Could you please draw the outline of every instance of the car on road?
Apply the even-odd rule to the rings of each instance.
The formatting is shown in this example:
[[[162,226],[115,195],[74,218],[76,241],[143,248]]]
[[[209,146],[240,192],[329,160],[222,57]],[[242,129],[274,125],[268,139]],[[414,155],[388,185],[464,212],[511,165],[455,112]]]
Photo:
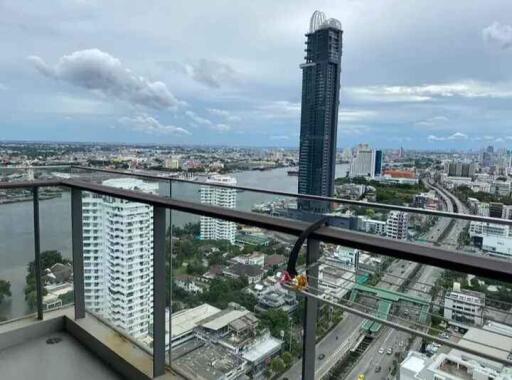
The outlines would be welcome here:
[[[384,348],[381,347],[378,351],[379,354],[383,354],[384,352]]]
[[[325,358],[325,354],[323,353],[322,353],[318,356],[318,360],[323,360]]]
[[[393,349],[390,347],[389,347],[386,352],[388,354],[386,355],[391,355],[393,353]]]

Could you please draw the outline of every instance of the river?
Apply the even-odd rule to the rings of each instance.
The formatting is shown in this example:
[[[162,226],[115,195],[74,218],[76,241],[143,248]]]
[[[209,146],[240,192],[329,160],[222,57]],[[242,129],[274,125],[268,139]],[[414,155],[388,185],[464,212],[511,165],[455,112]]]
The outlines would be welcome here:
[[[12,296],[4,300],[0,305],[0,317],[9,319],[19,317],[28,313],[24,296],[25,277],[28,263],[33,260],[34,253],[32,206],[32,202],[21,202],[9,204],[0,205],[0,279],[10,281]],[[40,206],[41,250],[58,250],[66,257],[71,258],[71,231],[70,196],[67,191],[62,197],[41,201]],[[239,186],[249,187],[288,192],[297,192],[297,176],[287,176],[288,167],[264,171],[245,171],[232,174],[236,179]],[[237,209],[249,211],[254,204],[274,199],[274,196],[254,192],[242,191],[237,194]],[[195,184],[175,183],[173,185],[173,198],[177,199],[200,202],[199,186]],[[178,225],[198,221],[199,217],[193,215],[177,212],[173,212],[173,224]],[[167,182],[161,182],[159,192],[163,195],[169,194],[169,186]],[[336,176],[344,176],[348,165],[337,165]]]

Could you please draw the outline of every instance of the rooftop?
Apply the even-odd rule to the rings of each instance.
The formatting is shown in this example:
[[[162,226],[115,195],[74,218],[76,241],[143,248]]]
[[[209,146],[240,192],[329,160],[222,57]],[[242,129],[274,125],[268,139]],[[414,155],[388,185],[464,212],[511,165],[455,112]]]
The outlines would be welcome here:
[[[508,359],[512,351],[512,337],[507,336],[494,332],[477,328],[469,328],[463,338],[458,342],[461,347],[475,350],[484,353],[495,356],[502,359]]]
[[[198,339],[194,339],[179,347],[175,353],[174,366],[177,372],[191,379],[204,380],[215,380],[228,378],[227,374],[238,372],[239,369],[243,369],[245,365],[244,361],[219,344],[206,343]]]
[[[201,321],[219,313],[221,310],[215,307],[208,304],[203,304],[194,308],[182,310],[172,314],[172,335],[173,337],[182,335],[189,332],[195,328]]]
[[[248,310],[240,310],[226,309],[220,311],[217,313],[201,320],[199,324],[202,327],[207,329],[216,331],[221,329],[227,326],[234,321],[240,318],[245,316],[250,313]]]
[[[278,351],[283,343],[284,342],[269,335],[264,335],[243,353],[243,358],[250,362],[257,362],[263,358],[267,357],[271,353]]]

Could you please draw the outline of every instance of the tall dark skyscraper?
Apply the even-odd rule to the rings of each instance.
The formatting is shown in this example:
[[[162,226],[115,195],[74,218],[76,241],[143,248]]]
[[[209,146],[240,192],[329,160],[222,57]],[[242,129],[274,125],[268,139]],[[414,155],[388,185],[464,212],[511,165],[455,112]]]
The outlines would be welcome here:
[[[299,165],[298,193],[326,196],[333,196],[336,158],[336,147],[342,48],[342,34],[341,23],[335,19],[329,19],[321,12],[315,11],[311,19],[309,31],[306,35],[305,63],[300,66],[303,71],[302,88],[301,119]],[[329,211],[329,205],[325,202],[300,200],[299,207],[303,211],[324,212]]]
[[[382,174],[382,160],[383,162],[382,150],[376,150],[375,153],[375,166],[374,173],[373,173],[375,177],[380,177]]]

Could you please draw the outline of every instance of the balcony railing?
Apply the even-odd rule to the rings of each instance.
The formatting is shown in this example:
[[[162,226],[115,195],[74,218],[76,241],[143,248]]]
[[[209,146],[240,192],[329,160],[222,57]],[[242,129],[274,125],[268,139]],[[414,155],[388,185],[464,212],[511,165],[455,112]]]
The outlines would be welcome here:
[[[166,372],[166,322],[165,311],[166,303],[173,303],[167,298],[165,249],[166,241],[166,210],[210,217],[279,233],[299,237],[310,224],[304,221],[288,219],[172,198],[172,184],[170,197],[111,187],[77,178],[53,180],[5,183],[0,183],[0,190],[15,189],[30,189],[33,194],[33,229],[37,303],[36,301],[37,319],[44,319],[41,256],[41,230],[38,192],[41,187],[61,187],[71,190],[71,225],[74,303],[74,317],[77,321],[86,317],[84,289],[82,194],[88,192],[153,206],[153,261],[152,336],[153,378],[162,375]],[[512,279],[512,262],[494,257],[470,254],[463,252],[382,237],[325,225],[308,235],[304,270],[309,280],[307,288],[299,288],[287,283],[282,286],[305,297],[305,306],[303,324],[302,379],[312,379],[318,376],[316,345],[316,334],[319,305],[324,304],[370,321],[466,352],[508,366],[512,365],[510,358],[482,351],[476,348],[443,339],[422,330],[405,319],[388,320],[378,312],[374,315],[364,311],[364,306],[353,300],[339,300],[334,297],[326,297],[319,283],[319,265],[330,266],[325,260],[320,261],[320,243],[330,244],[362,250],[384,256],[506,282]],[[512,226],[512,220],[508,220],[442,211],[436,211],[384,204],[297,194],[221,184],[207,184],[214,186],[277,196],[328,202],[359,207],[371,207],[388,210],[396,210],[436,217],[498,224]],[[197,182],[145,174],[98,169],[93,171],[122,176],[132,176],[154,181],[182,182],[197,185]],[[419,308],[417,312],[429,314],[432,301],[426,310]],[[169,349],[168,364],[173,367],[173,358]],[[323,280],[335,290],[338,284]],[[171,318],[169,318],[168,333],[172,331]],[[91,168],[74,168],[88,172]]]

